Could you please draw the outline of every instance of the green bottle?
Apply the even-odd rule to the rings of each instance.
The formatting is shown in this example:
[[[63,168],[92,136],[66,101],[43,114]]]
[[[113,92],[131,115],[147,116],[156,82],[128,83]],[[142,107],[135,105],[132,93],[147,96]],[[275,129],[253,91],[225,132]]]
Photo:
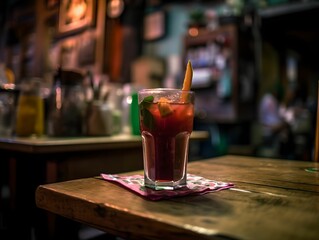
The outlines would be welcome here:
[[[130,108],[130,115],[131,127],[131,131],[132,135],[140,135],[139,120],[138,100],[138,96],[136,92],[132,94],[132,102]]]

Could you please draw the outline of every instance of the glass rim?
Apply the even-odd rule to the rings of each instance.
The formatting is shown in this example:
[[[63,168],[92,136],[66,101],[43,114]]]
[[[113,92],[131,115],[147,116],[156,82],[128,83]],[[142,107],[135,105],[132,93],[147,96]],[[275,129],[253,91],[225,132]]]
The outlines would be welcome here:
[[[137,92],[139,93],[148,92],[181,92],[194,93],[194,91],[190,90],[184,90],[176,88],[143,88],[145,89],[141,89]]]

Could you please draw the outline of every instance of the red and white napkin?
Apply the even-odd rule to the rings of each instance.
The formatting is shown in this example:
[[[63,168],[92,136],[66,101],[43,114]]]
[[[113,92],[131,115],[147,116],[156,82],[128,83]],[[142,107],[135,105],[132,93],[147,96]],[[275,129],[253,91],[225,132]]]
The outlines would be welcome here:
[[[148,188],[144,186],[144,176],[140,175],[133,175],[129,176],[106,174],[102,173],[101,177],[105,180],[116,183],[149,200],[153,200],[154,201],[164,199],[168,199],[174,197],[179,197],[189,195],[201,195],[222,190],[228,189],[235,186],[231,183],[212,180],[204,178],[203,177],[191,174],[187,174],[187,187],[175,190],[155,190]]]

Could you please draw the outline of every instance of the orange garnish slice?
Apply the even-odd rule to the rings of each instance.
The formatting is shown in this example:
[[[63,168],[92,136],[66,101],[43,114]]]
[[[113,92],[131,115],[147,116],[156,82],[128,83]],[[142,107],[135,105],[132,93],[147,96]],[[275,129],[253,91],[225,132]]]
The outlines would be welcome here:
[[[165,117],[171,114],[172,112],[173,114],[173,109],[171,107],[169,102],[167,98],[163,97],[161,97],[158,102],[158,108],[160,112],[161,117]]]
[[[186,70],[184,78],[182,90],[185,91],[190,91],[192,83],[193,74],[193,70],[192,65],[190,59],[187,64]],[[184,102],[188,101],[187,100],[187,93],[183,93],[181,99]]]
[[[11,84],[15,83],[15,78],[14,74],[12,70],[8,68],[6,68],[5,73],[8,80],[8,83],[12,83]]]

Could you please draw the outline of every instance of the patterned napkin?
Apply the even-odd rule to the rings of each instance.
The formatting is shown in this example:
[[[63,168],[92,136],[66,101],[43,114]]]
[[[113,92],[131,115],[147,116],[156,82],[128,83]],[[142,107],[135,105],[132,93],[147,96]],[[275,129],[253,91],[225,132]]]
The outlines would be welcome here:
[[[144,176],[140,175],[123,176],[107,174],[102,173],[101,176],[105,180],[117,183],[126,188],[149,200],[155,200],[168,199],[173,197],[177,197],[189,195],[202,195],[210,192],[214,192],[234,187],[234,184],[207,179],[200,176],[195,175],[191,174],[187,174],[187,187],[176,190],[155,190],[148,188],[144,186]]]

